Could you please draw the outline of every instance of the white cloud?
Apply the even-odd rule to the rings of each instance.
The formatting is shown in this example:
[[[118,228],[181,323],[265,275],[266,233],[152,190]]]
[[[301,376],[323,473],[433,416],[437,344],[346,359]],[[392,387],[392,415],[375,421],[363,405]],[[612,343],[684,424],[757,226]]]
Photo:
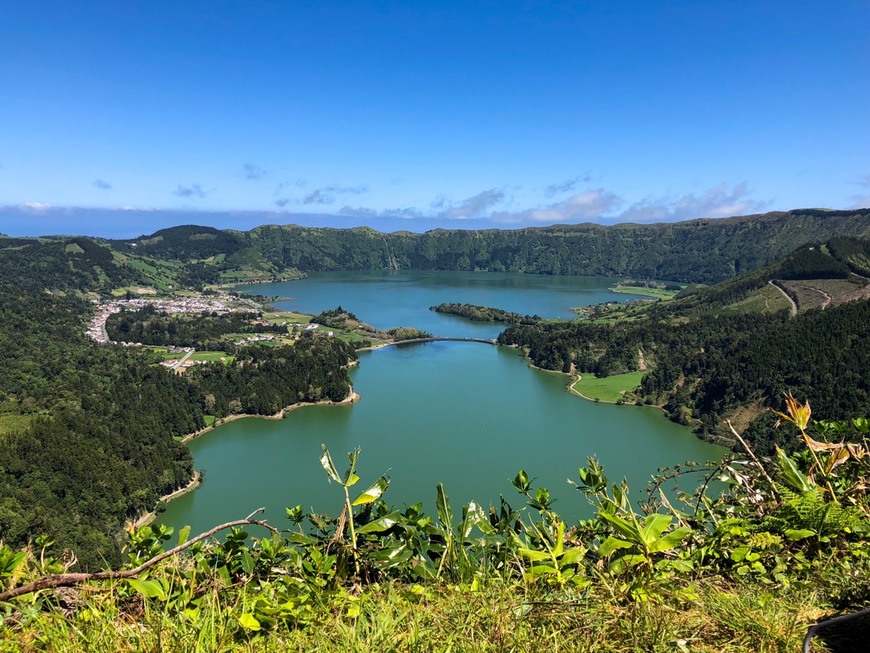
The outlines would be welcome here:
[[[20,206],[25,210],[32,213],[42,213],[49,210],[53,208],[52,205],[38,202],[27,202]]]
[[[761,212],[771,205],[769,201],[751,199],[745,182],[740,182],[730,192],[724,182],[699,194],[690,193],[676,199],[660,198],[648,198],[634,204],[618,217],[627,222],[657,222],[686,220],[698,218],[716,218],[750,214]]]
[[[434,207],[443,209],[439,216],[455,219],[478,218],[494,206],[500,203],[504,200],[505,195],[504,191],[496,189],[491,189],[481,192],[462,201],[456,205],[451,205],[444,197],[439,197],[433,204]]]
[[[491,216],[495,221],[505,223],[564,223],[584,221],[600,218],[609,214],[623,203],[622,198],[607,190],[600,188],[585,191],[574,195],[564,200],[542,208],[530,209],[517,212],[503,212],[495,213]]]
[[[301,204],[305,205],[314,204],[331,204],[335,202],[339,196],[350,195],[356,195],[366,193],[368,189],[364,186],[357,186],[353,187],[349,186],[331,185],[319,188],[312,191],[302,198]]]

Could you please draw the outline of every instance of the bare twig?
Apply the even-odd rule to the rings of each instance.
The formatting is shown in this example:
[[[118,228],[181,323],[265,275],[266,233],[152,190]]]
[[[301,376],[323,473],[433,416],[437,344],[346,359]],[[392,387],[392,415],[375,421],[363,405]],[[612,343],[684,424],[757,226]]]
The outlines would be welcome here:
[[[749,445],[736,430],[731,423],[729,419],[725,421],[734,436],[737,438],[761,472],[769,484],[773,495],[775,498],[777,495],[774,482],[758,459]]]
[[[278,530],[264,521],[252,519],[254,515],[264,511],[263,507],[251,513],[247,518],[225,523],[217,526],[177,546],[150,559],[133,569],[116,571],[105,571],[90,573],[71,573],[55,574],[43,577],[33,582],[12,589],[0,594],[0,602],[7,601],[13,598],[44,589],[76,586],[90,581],[117,580],[136,577],[145,570],[170,557],[176,555],[196,543],[213,535],[219,531],[238,526],[249,525],[255,525],[264,527],[277,534]]]

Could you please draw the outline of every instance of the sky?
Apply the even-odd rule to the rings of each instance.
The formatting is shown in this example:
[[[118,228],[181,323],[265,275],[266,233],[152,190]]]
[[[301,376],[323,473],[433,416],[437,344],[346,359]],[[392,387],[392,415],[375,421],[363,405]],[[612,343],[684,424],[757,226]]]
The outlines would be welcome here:
[[[522,226],[588,222],[657,222],[815,207],[846,209],[870,206],[870,1],[728,1],[404,2],[252,0],[163,1],[2,0],[0,12],[0,232],[12,235],[63,233],[131,237],[183,222],[246,230],[259,224],[368,225],[385,231]]]

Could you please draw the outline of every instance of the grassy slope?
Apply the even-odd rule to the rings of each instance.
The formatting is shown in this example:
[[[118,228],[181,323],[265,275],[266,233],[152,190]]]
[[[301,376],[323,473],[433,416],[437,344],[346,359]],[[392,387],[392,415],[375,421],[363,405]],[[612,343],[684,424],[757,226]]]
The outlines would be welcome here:
[[[588,374],[584,375],[572,385],[572,389],[585,397],[606,402],[615,402],[624,397],[625,393],[632,391],[638,386],[645,373],[643,370],[601,378]]]
[[[697,585],[696,598],[673,604],[650,603],[630,605],[614,604],[605,588],[582,597],[569,598],[495,581],[477,586],[388,584],[338,594],[314,606],[312,622],[302,627],[281,628],[266,636],[246,635],[230,615],[232,607],[216,599],[207,589],[196,615],[180,619],[154,599],[145,603],[139,598],[123,599],[123,586],[85,594],[85,602],[68,617],[47,615],[10,634],[0,650],[103,651],[144,651],[182,653],[197,651],[298,651],[332,653],[383,651],[544,651],[561,652],[612,651],[775,652],[798,651],[807,627],[827,611],[810,589],[778,590],[752,583],[734,586],[706,583]]]

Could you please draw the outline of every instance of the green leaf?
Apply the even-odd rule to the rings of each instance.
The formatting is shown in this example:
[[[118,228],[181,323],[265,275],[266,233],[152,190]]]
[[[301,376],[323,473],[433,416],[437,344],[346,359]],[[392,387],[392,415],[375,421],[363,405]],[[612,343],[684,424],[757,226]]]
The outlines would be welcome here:
[[[669,527],[672,521],[672,517],[666,514],[657,513],[646,516],[643,526],[640,532],[643,543],[648,547],[661,537],[662,533]]]
[[[385,476],[381,476],[378,480],[362,493],[352,502],[352,506],[356,506],[371,503],[378,499],[388,487],[389,483],[389,479]]]
[[[247,574],[252,574],[254,567],[254,560],[253,558],[247,549],[246,549],[241,552],[241,566],[243,571]]]
[[[610,555],[613,552],[620,549],[630,548],[634,545],[630,542],[610,536],[598,547],[598,554],[603,557]]]
[[[448,531],[452,530],[453,517],[448,496],[447,496],[442,484],[438,482],[436,489],[436,505],[439,519],[443,527]]]
[[[358,448],[351,452],[348,452],[349,466],[345,473],[345,481],[344,483],[345,487],[350,487],[358,481],[359,477],[355,474],[355,470],[360,451],[360,449]]]
[[[248,613],[244,613],[238,617],[239,624],[246,630],[251,631],[257,631],[261,630],[261,624],[252,614]]]
[[[3,576],[11,575],[14,571],[25,559],[27,554],[26,551],[19,551],[5,558],[2,563],[2,567],[0,567],[0,571]],[[7,553],[11,551],[11,549],[6,549],[6,551],[0,551],[0,553]]]
[[[553,556],[558,557],[562,555],[564,551],[564,542],[565,522],[559,521],[554,549],[553,550]]]
[[[518,551],[519,554],[527,558],[531,561],[542,561],[552,559],[549,553],[533,549],[525,548],[520,548]]]
[[[155,580],[128,579],[129,585],[142,595],[148,598],[156,598],[160,600],[165,600],[166,596],[164,589],[160,582]]]
[[[797,467],[794,461],[781,449],[777,446],[777,459],[780,471],[780,475],[787,485],[800,492],[809,492],[814,490],[815,486]]]
[[[649,546],[649,552],[663,552],[668,551],[674,548],[693,531],[688,527],[681,527],[675,529],[663,537],[662,537]]]
[[[187,525],[180,529],[178,539],[178,546],[182,545],[186,543],[189,537],[191,530],[191,525]]]
[[[573,547],[565,550],[561,558],[560,562],[564,565],[577,564],[583,560],[587,551],[584,547]]]
[[[319,539],[313,536],[307,534],[296,532],[292,532],[287,535],[287,539],[294,544],[307,545],[315,545],[320,543]]]
[[[609,566],[610,570],[616,573],[624,571],[643,563],[648,562],[647,556],[640,554],[628,554],[615,559]]]
[[[330,454],[326,446],[321,444],[323,454],[320,458],[321,464],[331,479],[337,483],[341,484],[341,480],[336,469]]]
[[[554,574],[559,572],[556,569],[550,566],[542,565],[536,565],[531,567],[529,571],[534,576],[539,576],[545,574]]]
[[[395,511],[369,522],[361,527],[356,529],[357,534],[376,533],[382,532],[391,529],[401,518],[401,514],[399,511]]]
[[[514,479],[513,478],[512,484],[516,489],[522,493],[525,493],[529,491],[530,487],[529,479],[527,473],[521,468]]]
[[[816,531],[809,529],[789,529],[784,532],[786,538],[792,541],[797,541],[812,537],[817,535]]]
[[[605,512],[599,512],[599,516],[603,518],[615,528],[622,535],[633,542],[639,544],[643,541],[639,531],[634,523],[630,521]]]

